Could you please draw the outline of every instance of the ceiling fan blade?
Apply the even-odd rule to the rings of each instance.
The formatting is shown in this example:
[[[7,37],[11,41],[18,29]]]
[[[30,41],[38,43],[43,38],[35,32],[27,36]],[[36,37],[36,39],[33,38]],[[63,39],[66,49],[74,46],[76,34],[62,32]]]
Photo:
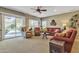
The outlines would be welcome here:
[[[38,12],[41,14],[41,11]]]
[[[39,11],[48,11],[45,9],[41,10]]]

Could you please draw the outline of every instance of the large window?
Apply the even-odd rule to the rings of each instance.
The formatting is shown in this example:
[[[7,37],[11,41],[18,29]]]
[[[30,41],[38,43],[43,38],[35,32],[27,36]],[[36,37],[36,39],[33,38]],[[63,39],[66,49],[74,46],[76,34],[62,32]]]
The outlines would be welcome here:
[[[10,38],[18,36],[22,36],[22,33],[21,28],[23,27],[24,23],[24,18],[22,17],[9,16],[4,16],[4,20],[5,28],[5,36],[4,34],[5,38]]]
[[[42,27],[43,29],[47,27],[47,21],[43,20],[45,21],[42,21]]]
[[[39,27],[39,21],[37,20],[29,20],[29,27],[33,29],[33,31],[35,27]]]

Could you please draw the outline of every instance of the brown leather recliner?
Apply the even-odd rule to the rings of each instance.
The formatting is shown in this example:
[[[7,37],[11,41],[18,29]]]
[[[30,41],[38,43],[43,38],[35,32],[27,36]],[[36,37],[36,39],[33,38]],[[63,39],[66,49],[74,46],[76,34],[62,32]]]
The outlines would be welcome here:
[[[34,32],[35,36],[40,36],[40,27],[35,27]]]
[[[55,36],[51,39],[52,41],[52,39],[57,40],[65,41],[64,48],[64,52],[70,53],[75,39],[77,32],[77,30],[75,29],[71,29],[66,32],[67,36],[63,37]]]

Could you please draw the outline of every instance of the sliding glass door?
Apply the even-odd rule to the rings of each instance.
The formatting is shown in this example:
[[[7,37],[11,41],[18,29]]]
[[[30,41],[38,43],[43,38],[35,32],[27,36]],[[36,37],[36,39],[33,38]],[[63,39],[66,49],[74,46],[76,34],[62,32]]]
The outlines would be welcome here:
[[[5,38],[10,38],[18,36],[22,36],[22,32],[21,29],[23,26],[24,18],[20,17],[7,16],[4,16],[5,29],[5,35],[4,33]]]
[[[4,19],[5,27],[5,38],[8,38],[15,37],[15,17],[7,16],[6,15]]]
[[[19,17],[17,17],[16,20],[16,36],[22,36],[22,32],[21,29],[23,26],[23,22],[24,24],[23,18]]]

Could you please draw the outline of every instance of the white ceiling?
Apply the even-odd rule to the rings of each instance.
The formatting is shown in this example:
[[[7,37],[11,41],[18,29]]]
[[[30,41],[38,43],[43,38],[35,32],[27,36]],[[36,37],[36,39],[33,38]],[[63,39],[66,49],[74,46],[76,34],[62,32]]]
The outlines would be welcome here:
[[[46,12],[42,12],[41,14],[37,12],[35,12],[35,10],[30,9],[32,8],[36,8],[36,6],[3,6],[3,7],[14,10],[25,13],[39,17],[45,17],[59,14],[70,12],[74,11],[79,10],[79,6],[42,6],[41,9],[47,9],[47,11]]]

